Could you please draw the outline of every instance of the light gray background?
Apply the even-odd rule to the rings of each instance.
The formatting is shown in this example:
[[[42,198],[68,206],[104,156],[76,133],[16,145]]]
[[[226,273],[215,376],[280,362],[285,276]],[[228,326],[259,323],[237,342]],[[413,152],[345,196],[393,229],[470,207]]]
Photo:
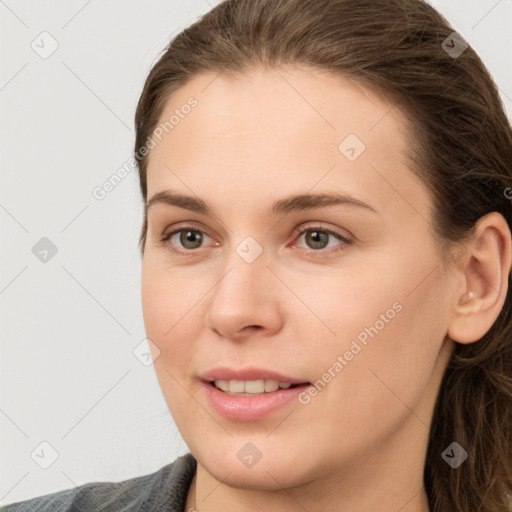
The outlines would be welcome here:
[[[0,190],[1,256],[0,279],[1,334],[0,473],[0,504],[5,504],[95,481],[117,481],[153,472],[188,451],[168,411],[151,365],[145,366],[132,352],[145,338],[140,297],[140,258],[137,246],[142,217],[142,204],[135,171],[101,201],[94,198],[91,191],[105,182],[131,155],[134,140],[133,115],[146,75],[173,34],[197,19],[219,1],[196,0],[138,1],[90,0],[56,1],[0,0],[0,39],[3,51],[0,63],[1,183]],[[512,45],[512,0],[431,1],[478,52],[496,80],[510,118],[512,110],[512,70],[510,52]],[[59,251],[44,264],[31,251],[42,237],[48,237]],[[30,45],[47,52],[51,42],[44,31],[58,42],[57,50],[44,60]],[[40,443],[48,442],[59,456],[46,470],[39,465],[50,462],[51,450]]]

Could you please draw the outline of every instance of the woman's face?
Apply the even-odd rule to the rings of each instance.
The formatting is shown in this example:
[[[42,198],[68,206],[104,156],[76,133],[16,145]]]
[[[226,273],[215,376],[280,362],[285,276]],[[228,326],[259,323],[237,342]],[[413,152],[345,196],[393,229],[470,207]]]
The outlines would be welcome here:
[[[357,473],[391,460],[396,474],[411,472],[411,461],[423,461],[432,410],[451,347],[446,340],[451,282],[443,279],[430,224],[432,204],[428,191],[412,173],[406,157],[406,125],[399,111],[360,84],[313,70],[281,67],[278,71],[256,69],[237,77],[209,74],[199,75],[178,90],[168,102],[160,121],[169,123],[155,132],[148,167],[148,200],[160,194],[148,209],[148,231],[142,267],[142,305],[147,336],[154,344],[155,370],[168,407],[188,447],[208,473],[235,486],[274,489]],[[310,197],[318,195],[351,197],[350,202]],[[211,380],[234,381],[217,383],[228,392],[215,389]],[[191,198],[172,201],[170,193]],[[254,396],[233,395],[243,391]]]

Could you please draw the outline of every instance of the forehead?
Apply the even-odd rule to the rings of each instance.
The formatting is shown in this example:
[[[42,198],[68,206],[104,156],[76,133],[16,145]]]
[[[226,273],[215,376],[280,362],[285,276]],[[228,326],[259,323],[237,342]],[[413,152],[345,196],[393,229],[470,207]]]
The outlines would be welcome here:
[[[159,127],[167,124],[150,153],[148,169],[148,196],[168,188],[195,193],[200,196],[222,192],[223,198],[244,196],[270,200],[283,196],[282,192],[299,193],[314,187],[323,190],[340,188],[385,209],[410,209],[411,205],[397,197],[415,195],[416,208],[428,212],[429,200],[427,191],[410,170],[407,156],[407,123],[401,111],[374,91],[347,77],[337,76],[314,69],[288,67],[276,69],[254,69],[235,76],[213,73],[200,74],[178,89],[168,101],[159,121]],[[184,107],[191,103],[191,97],[195,103],[193,108]],[[174,116],[172,126],[167,122]]]

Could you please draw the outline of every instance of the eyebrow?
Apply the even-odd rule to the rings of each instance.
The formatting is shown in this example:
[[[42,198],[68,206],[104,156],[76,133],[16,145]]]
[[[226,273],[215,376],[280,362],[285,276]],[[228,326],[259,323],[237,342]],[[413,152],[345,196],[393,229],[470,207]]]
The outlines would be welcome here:
[[[295,211],[305,211],[325,207],[337,205],[343,205],[355,207],[363,209],[379,214],[377,210],[364,202],[349,195],[344,193],[320,193],[312,194],[309,193],[292,195],[274,202],[271,208],[271,212],[275,215],[285,214]],[[156,193],[146,204],[146,211],[158,204],[162,204],[186,209],[203,215],[214,214],[208,206],[203,200],[195,197],[167,190]]]

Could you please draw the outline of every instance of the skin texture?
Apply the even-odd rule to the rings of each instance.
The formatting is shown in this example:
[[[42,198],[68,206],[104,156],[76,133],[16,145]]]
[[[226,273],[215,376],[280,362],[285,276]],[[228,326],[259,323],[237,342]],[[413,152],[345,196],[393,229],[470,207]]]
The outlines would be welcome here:
[[[429,509],[423,487],[423,468],[433,407],[454,342],[473,343],[489,330],[503,306],[511,260],[510,232],[502,216],[493,213],[481,219],[474,236],[447,275],[443,274],[430,223],[432,204],[427,188],[412,174],[405,154],[407,130],[403,114],[375,93],[354,82],[312,69],[285,67],[274,70],[254,69],[236,77],[214,74],[200,74],[178,90],[168,102],[160,120],[165,121],[193,95],[199,104],[150,151],[148,174],[148,199],[165,189],[202,198],[215,214],[206,215],[167,205],[155,205],[148,210],[148,232],[142,266],[142,304],[147,335],[160,350],[153,364],[165,399],[183,438],[199,464],[186,504],[202,512],[243,510],[425,511]],[[209,405],[199,375],[220,365],[233,368],[262,367],[311,382],[318,380],[366,327],[371,327],[397,302],[402,307],[308,404],[292,403],[261,420],[246,422],[223,418]],[[273,216],[270,209],[273,202],[291,194],[343,191],[372,206],[378,213],[343,204]],[[180,243],[179,233],[163,244],[160,239],[180,222],[204,233],[200,248]],[[310,232],[293,234],[304,226],[333,230],[353,241],[349,244],[332,237],[316,246]],[[350,134],[356,134],[367,148],[352,162],[337,147]],[[247,263],[235,249],[249,235],[264,249],[255,262]],[[262,458],[250,469],[239,460],[236,454],[249,440],[261,451]],[[170,251],[171,245],[189,253],[181,256]]]

